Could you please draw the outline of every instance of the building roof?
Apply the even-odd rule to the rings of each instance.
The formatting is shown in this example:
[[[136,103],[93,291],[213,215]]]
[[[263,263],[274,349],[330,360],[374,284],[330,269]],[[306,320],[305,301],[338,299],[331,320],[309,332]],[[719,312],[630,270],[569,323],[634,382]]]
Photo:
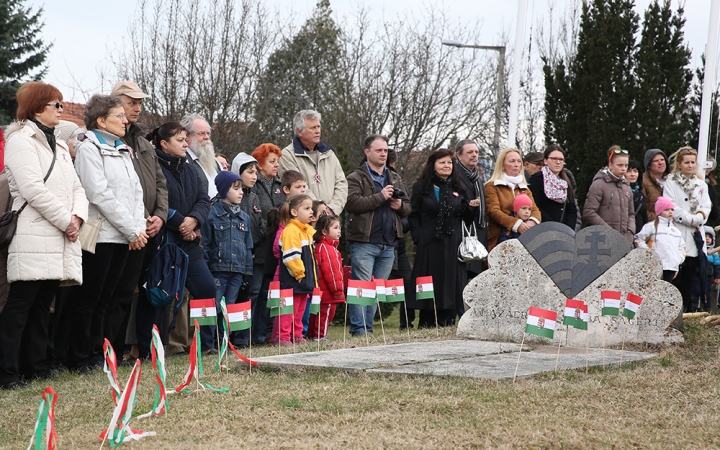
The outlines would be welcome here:
[[[63,111],[61,114],[60,119],[70,121],[76,124],[81,127],[85,127],[84,120],[83,121],[84,114],[85,104],[76,103],[68,102],[63,102]]]

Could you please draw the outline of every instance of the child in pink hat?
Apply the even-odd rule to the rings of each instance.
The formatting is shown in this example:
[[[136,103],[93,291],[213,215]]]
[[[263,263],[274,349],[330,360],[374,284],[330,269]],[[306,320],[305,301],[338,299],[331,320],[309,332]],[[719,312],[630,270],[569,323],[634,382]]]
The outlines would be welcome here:
[[[529,220],[532,212],[533,202],[529,196],[525,194],[521,194],[516,196],[513,202],[513,216],[523,221]],[[513,229],[507,228],[501,232],[498,243],[511,239],[516,239],[520,237],[520,233]]]
[[[674,204],[669,198],[660,195],[655,204],[656,219],[646,224],[639,233],[635,235],[635,245],[639,248],[650,248],[660,256],[663,267],[663,281],[671,282],[676,277],[680,266],[685,258],[685,242],[680,231],[673,222]]]

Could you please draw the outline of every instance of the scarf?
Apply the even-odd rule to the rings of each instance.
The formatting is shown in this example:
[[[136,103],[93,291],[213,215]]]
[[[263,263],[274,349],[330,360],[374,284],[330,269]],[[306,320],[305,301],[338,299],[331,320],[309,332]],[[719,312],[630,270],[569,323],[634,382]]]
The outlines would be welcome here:
[[[633,194],[635,194],[639,192],[641,188],[640,183],[636,181],[636,182],[630,184]]]
[[[544,192],[547,198],[558,203],[564,204],[567,200],[568,188],[568,183],[564,180],[561,179],[550,170],[547,166],[542,166],[542,171],[544,183]]]
[[[698,196],[694,194],[695,186],[694,181],[697,175],[693,174],[691,178],[687,178],[685,175],[680,172],[675,173],[670,175],[673,179],[682,189],[685,194],[686,194],[690,204],[690,213],[694,215],[698,212],[699,200]]]
[[[433,175],[432,182],[434,185],[438,186],[440,192],[439,199],[440,207],[434,233],[434,238],[439,239],[444,239],[445,236],[453,233],[451,216],[452,214],[452,190],[451,183],[452,181],[450,177],[444,180],[436,175]]]
[[[44,125],[35,119],[31,118],[29,120],[36,124],[41,131],[42,131],[45,136],[50,147],[54,153],[56,150],[56,138],[54,134],[55,128],[50,128]]]
[[[478,224],[481,228],[485,228],[487,225],[485,215],[485,202],[484,191],[478,169],[472,170],[466,168],[455,156],[454,161],[456,167],[460,167],[463,172],[468,178],[470,182],[474,185],[480,201],[478,208],[479,219]]]
[[[522,181],[522,176],[520,175],[514,176],[510,176],[503,172],[502,179],[504,181],[508,184],[512,191],[514,191],[515,186],[521,183]]]

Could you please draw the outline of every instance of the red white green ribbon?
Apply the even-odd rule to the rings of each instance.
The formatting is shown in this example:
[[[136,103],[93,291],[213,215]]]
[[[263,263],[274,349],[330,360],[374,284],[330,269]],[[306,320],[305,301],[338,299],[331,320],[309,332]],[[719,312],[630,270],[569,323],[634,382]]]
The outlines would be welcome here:
[[[152,364],[157,384],[156,393],[152,410],[145,414],[138,416],[139,420],[147,417],[164,415],[167,411],[167,402],[166,377],[164,347],[157,326],[153,324],[151,347]]]
[[[113,348],[108,339],[104,339],[103,348],[105,361],[103,369],[107,376],[113,391],[112,393],[114,402],[117,406],[118,399],[120,398],[121,394],[117,376],[117,359]]]
[[[57,436],[55,428],[54,418],[55,408],[57,400],[57,395],[53,389],[47,386],[40,399],[33,437],[32,435],[28,449],[29,450],[33,449],[38,450],[55,450],[57,443]]]
[[[221,310],[223,315],[224,323],[223,341],[218,356],[218,360],[216,366],[216,372],[218,372],[222,366],[223,369],[225,365],[223,362],[228,346],[234,354],[241,360],[254,366],[258,365],[256,361],[251,360],[240,353],[237,350],[229,339],[229,332],[230,326],[229,317],[224,297],[221,300]]]
[[[190,366],[181,385],[167,393],[193,392],[186,389],[194,378],[197,379],[199,386],[217,392],[226,392],[229,388],[216,388],[206,382],[202,378],[203,372],[202,359],[200,327],[196,319],[194,322],[194,334],[190,349],[190,353],[189,357],[190,361]]]

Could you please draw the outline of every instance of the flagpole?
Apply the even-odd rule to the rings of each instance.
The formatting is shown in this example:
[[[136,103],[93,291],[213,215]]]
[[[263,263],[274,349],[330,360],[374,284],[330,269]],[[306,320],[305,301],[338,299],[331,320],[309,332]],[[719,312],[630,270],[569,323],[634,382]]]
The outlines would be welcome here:
[[[433,293],[433,302],[435,318],[436,328],[436,337],[439,337],[439,327],[437,313],[436,305],[436,301],[434,295],[434,291]]]
[[[408,333],[408,337],[410,337],[410,324],[408,318],[407,306],[407,302],[406,300],[402,303],[404,303],[405,309],[404,307],[406,319],[406,328]],[[718,291],[719,293],[720,291],[720,290]]]
[[[291,339],[293,348],[292,350],[293,354],[296,353],[295,346],[295,342],[294,327],[295,323],[294,318],[295,320],[294,300],[293,302],[293,311],[292,316],[291,335]]]
[[[320,350],[320,337],[321,331],[320,327],[321,323],[322,307],[320,304],[320,310],[318,311],[317,330],[317,338],[316,336],[317,342],[317,346],[319,352]],[[329,310],[328,313],[329,315]]]
[[[589,333],[589,326],[587,327],[585,331],[586,331],[586,374],[588,373],[589,369],[589,337],[588,339]]]
[[[384,344],[387,344],[385,335],[383,322],[381,310],[379,301],[376,301],[377,309],[379,313],[381,327],[383,338]]]
[[[252,321],[249,330],[249,359],[252,360]],[[252,372],[252,364],[249,364],[250,368],[249,372],[251,376]],[[227,369],[227,370],[229,374],[229,365]],[[249,320],[252,320],[252,316],[251,319]]]
[[[366,312],[361,309],[363,318],[364,326],[365,333],[364,333],[366,341],[366,345],[369,346],[369,340],[367,331],[367,327],[366,314],[365,315]],[[360,308],[367,308],[367,306],[363,307]]]
[[[521,354],[525,336],[525,333],[523,333],[523,337],[521,341],[520,349],[518,355],[518,360],[517,358],[516,366],[513,378],[513,383],[515,383],[517,372],[519,365],[520,356]]]
[[[343,348],[346,348],[346,331],[347,321],[348,307],[348,303],[346,302],[345,310],[345,314],[343,330]]]
[[[558,341],[559,341],[558,345],[558,349],[556,359],[556,363],[554,371],[556,372],[558,367],[560,350],[561,346],[561,341],[562,341],[559,337]],[[566,327],[566,337],[567,339],[567,334],[569,331],[569,327],[570,326]]]
[[[605,329],[602,317],[604,317],[605,316],[601,316],[602,334],[602,343],[603,369],[605,369],[605,342],[604,329]]]
[[[621,355],[621,365],[623,362],[624,344],[625,343],[626,335],[626,327],[627,325],[623,319],[623,337],[621,349],[622,351],[620,357]]]

